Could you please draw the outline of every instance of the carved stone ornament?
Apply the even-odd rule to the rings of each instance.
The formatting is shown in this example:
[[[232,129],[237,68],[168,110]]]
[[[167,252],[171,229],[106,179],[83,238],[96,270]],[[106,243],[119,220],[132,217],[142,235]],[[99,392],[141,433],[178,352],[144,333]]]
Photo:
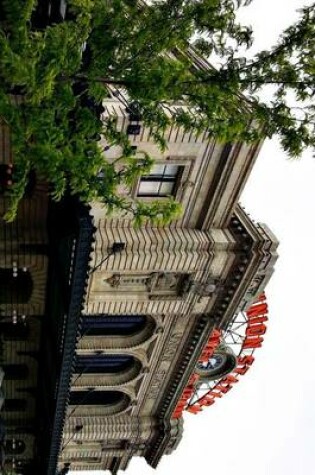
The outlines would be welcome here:
[[[113,274],[112,276],[104,280],[112,287],[115,288],[119,286],[120,285],[120,281],[121,279],[120,274]]]
[[[194,282],[192,285],[192,291],[198,295],[202,297],[209,297],[214,293],[218,291],[220,287],[219,282],[213,279],[203,283],[198,282]]]
[[[146,292],[152,297],[157,296],[159,299],[161,295],[172,297],[181,296],[189,292],[192,284],[192,278],[190,274],[177,273],[173,272],[152,272],[154,273],[142,274],[126,274],[114,273],[103,281],[112,288],[118,288],[122,291],[127,291]]]
[[[176,290],[177,288],[179,275],[175,273],[157,272],[153,273],[148,277],[146,285],[147,285],[148,291],[171,290]]]

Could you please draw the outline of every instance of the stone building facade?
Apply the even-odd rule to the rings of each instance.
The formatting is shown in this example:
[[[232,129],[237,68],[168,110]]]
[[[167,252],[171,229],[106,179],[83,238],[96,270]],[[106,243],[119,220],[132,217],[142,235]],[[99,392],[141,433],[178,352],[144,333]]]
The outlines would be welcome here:
[[[135,121],[115,94],[104,104],[104,120],[115,115],[118,128],[127,132],[136,153],[148,152],[157,160],[151,172],[137,181],[130,190],[123,190],[142,200],[163,199],[172,194],[182,205],[184,214],[170,225],[161,227],[148,224],[136,228],[129,216],[107,217],[101,205],[94,203],[88,208],[70,197],[57,205],[48,201],[48,186],[33,176],[14,223],[0,223],[1,267],[0,324],[1,346],[1,464],[4,469],[13,468],[20,474],[34,473],[63,474],[70,470],[108,469],[113,473],[126,468],[132,456],[143,456],[155,468],[163,454],[171,453],[180,441],[183,428],[183,417],[174,417],[175,408],[214,328],[225,328],[238,310],[243,309],[262,291],[271,274],[276,257],[277,240],[266,226],[254,224],[237,202],[261,145],[221,144],[207,137],[172,129],[165,132],[168,145],[166,152],[160,152],[139,120]],[[1,122],[1,184],[0,207],[3,215],[8,205],[7,189],[11,186],[14,160],[11,155],[10,134],[6,124]],[[107,161],[116,159],[120,151],[113,147],[106,150]]]
[[[69,403],[65,419],[58,466],[61,474],[70,470],[88,470],[107,469],[113,473],[125,469],[133,456],[144,456],[149,464],[156,467],[162,455],[172,452],[182,437],[183,419],[173,417],[173,412],[189,378],[194,371],[201,352],[214,328],[224,328],[239,309],[246,308],[264,288],[272,272],[276,256],[277,240],[266,226],[254,224],[237,201],[259,151],[260,144],[222,144],[208,139],[206,133],[199,137],[192,131],[188,133],[174,128],[165,132],[168,147],[164,154],[159,150],[140,121],[131,120],[129,112],[115,94],[104,103],[104,118],[116,116],[118,129],[128,133],[136,153],[147,152],[157,160],[149,175],[141,178],[129,192],[134,196],[145,200],[162,199],[171,194],[183,205],[183,215],[169,226],[155,227],[149,224],[136,228],[129,217],[106,217],[100,204],[92,204],[91,209],[95,230],[80,334],[76,348],[76,361],[71,382]],[[120,150],[113,148],[106,151],[108,161],[117,158]]]
[[[48,185],[35,176],[30,175],[30,184],[14,223],[0,222],[0,384],[0,469],[23,475],[37,474],[64,475],[70,470],[124,470],[133,456],[142,456],[155,468],[162,456],[171,453],[180,441],[183,431],[183,418],[175,411],[201,355],[214,329],[225,329],[237,311],[246,309],[263,290],[272,272],[276,256],[277,240],[265,225],[254,223],[237,202],[262,144],[223,144],[209,137],[207,131],[200,135],[174,126],[165,131],[166,151],[161,152],[154,142],[150,130],[144,127],[139,116],[132,113],[120,91],[111,89],[110,97],[105,101],[103,119],[116,118],[117,129],[126,132],[140,160],[143,150],[155,158],[155,164],[150,173],[120,192],[142,200],[164,200],[171,195],[182,204],[182,216],[167,226],[155,226],[148,223],[136,228],[129,216],[108,217],[100,204],[92,202],[88,208],[71,196],[56,204],[49,201]],[[0,121],[0,214],[4,214],[7,208],[14,164],[10,141],[10,132],[5,122]],[[236,358],[226,347],[220,354],[216,371],[224,375],[232,369]],[[55,12],[57,21],[61,14],[48,7],[52,2],[39,2],[38,22]],[[108,161],[118,158],[120,150],[103,142]],[[192,51],[188,51],[200,68],[209,66]]]

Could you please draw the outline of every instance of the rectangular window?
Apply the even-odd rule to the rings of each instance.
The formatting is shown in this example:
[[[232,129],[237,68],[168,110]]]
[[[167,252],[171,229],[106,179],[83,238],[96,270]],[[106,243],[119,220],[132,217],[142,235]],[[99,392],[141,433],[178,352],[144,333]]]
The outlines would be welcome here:
[[[130,135],[139,135],[141,131],[141,126],[138,124],[129,124],[127,128],[127,134]]]
[[[144,197],[161,197],[174,196],[183,167],[176,165],[154,165],[149,174],[141,177],[137,195]]]

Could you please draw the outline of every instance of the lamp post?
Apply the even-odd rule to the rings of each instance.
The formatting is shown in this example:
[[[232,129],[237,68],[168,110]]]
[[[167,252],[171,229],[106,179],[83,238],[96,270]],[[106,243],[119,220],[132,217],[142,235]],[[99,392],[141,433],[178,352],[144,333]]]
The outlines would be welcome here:
[[[107,260],[113,255],[121,252],[125,249],[126,245],[124,242],[114,242],[109,252],[106,257],[101,260],[95,267],[90,270],[89,275],[90,275],[96,271],[97,269],[101,267],[103,263]]]

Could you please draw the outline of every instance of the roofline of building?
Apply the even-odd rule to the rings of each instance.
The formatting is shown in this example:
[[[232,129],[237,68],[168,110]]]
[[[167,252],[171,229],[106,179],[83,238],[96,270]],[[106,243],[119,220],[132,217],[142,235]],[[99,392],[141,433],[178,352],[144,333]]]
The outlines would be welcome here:
[[[64,344],[59,383],[56,400],[56,407],[52,431],[52,437],[48,462],[47,475],[55,475],[57,468],[58,458],[61,446],[63,428],[66,416],[66,410],[68,405],[69,399],[71,377],[73,373],[73,363],[75,356],[75,352],[77,341],[79,324],[81,319],[81,313],[87,284],[89,263],[92,242],[95,229],[92,222],[88,207],[78,202],[75,208],[78,227],[78,234],[76,240],[76,249],[73,261],[73,266],[72,281],[69,306],[65,329]]]
[[[155,468],[158,464],[170,440],[169,419],[191,375],[191,369],[197,362],[201,352],[213,329],[226,327],[234,314],[238,311],[246,299],[246,288],[259,271],[263,255],[269,255],[269,261],[266,265],[265,272],[268,268],[267,276],[263,281],[264,287],[272,273],[278,242],[272,234],[268,235],[268,227],[263,227],[264,232],[260,229],[261,225],[254,224],[242,208],[238,205],[232,218],[238,221],[241,227],[241,233],[247,233],[246,243],[240,241],[240,254],[231,271],[229,281],[225,283],[224,288],[219,294],[209,310],[205,309],[204,313],[197,321],[188,342],[183,350],[182,355],[175,369],[173,369],[171,378],[158,407],[157,412],[160,424],[159,431],[146,455],[147,462]],[[236,240],[240,239],[234,230],[230,219],[228,228]],[[244,226],[240,223],[242,219]],[[261,291],[262,284],[259,288]]]

